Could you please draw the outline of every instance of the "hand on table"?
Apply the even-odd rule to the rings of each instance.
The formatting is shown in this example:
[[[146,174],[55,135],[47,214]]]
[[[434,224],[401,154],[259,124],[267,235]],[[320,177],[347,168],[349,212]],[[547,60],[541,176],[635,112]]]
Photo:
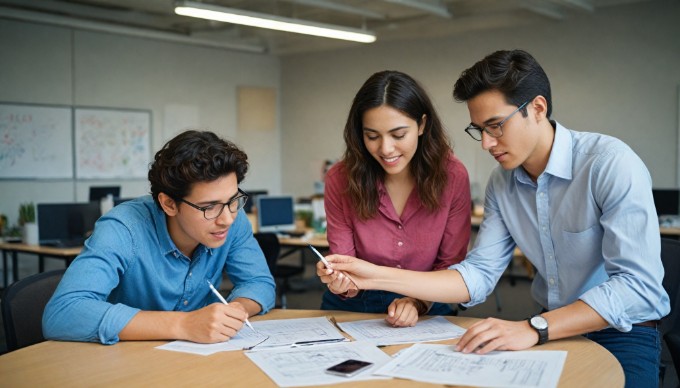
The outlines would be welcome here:
[[[419,316],[419,308],[423,303],[412,298],[408,297],[395,299],[388,307],[387,316],[384,320],[393,327],[411,327],[417,324]]]
[[[487,318],[470,326],[461,338],[456,346],[456,350],[465,353],[485,354],[494,350],[523,350],[532,347],[538,343],[538,333],[529,325],[528,321],[512,321],[502,320],[495,318]]]

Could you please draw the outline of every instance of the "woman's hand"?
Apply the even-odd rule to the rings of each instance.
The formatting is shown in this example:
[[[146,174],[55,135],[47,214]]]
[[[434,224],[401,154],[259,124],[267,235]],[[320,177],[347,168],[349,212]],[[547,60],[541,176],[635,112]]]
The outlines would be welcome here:
[[[406,297],[395,299],[388,307],[387,316],[384,320],[389,324],[395,327],[411,327],[416,325],[418,321],[419,315],[424,315],[427,311],[428,307],[425,303],[413,298]]]
[[[326,260],[329,262],[330,268],[328,268],[321,262],[317,263],[317,274],[322,282],[328,286],[331,292],[349,297],[355,296],[360,289],[369,289],[370,279],[374,276],[378,274],[380,267],[363,260],[351,256],[339,255],[333,255],[326,256]]]

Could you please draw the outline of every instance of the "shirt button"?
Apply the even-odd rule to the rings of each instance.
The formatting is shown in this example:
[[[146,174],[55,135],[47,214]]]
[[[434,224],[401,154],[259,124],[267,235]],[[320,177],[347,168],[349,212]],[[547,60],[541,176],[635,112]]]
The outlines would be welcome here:
[[[396,268],[401,269],[402,268],[401,265],[397,265]]]
[[[403,246],[403,242],[401,241],[400,241],[396,244],[400,247]]]
[[[554,282],[554,278],[550,278],[549,281],[549,283],[551,286],[554,285],[555,281]]]
[[[192,276],[192,272],[190,272],[189,275],[190,278]]]
[[[188,300],[185,300],[184,303],[185,306],[188,305]]]
[[[401,230],[402,228],[402,226],[400,225],[398,225],[398,229]]]

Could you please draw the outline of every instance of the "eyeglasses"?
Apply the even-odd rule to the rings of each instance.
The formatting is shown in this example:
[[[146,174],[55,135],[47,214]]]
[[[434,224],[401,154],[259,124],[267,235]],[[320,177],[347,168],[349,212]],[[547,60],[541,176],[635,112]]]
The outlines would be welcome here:
[[[471,123],[465,130],[474,140],[481,141],[482,139],[482,132],[486,132],[490,136],[494,138],[499,138],[503,135],[502,126],[515,114],[519,111],[531,101],[527,101],[521,105],[514,111],[507,116],[500,123],[490,124],[482,128],[479,127]]]
[[[206,220],[211,220],[215,219],[221,215],[225,207],[227,207],[231,213],[236,213],[245,206],[248,198],[248,194],[239,188],[238,191],[237,196],[226,203],[217,203],[202,207],[183,199],[179,199],[179,201],[183,202],[196,209],[202,211]]]

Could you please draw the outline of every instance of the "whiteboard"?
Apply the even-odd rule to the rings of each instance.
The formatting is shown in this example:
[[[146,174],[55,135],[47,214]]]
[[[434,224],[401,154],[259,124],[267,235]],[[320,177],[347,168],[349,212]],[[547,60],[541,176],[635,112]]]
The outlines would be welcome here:
[[[72,113],[70,107],[63,107],[11,104],[0,104],[0,178],[73,178],[72,126]]]
[[[111,178],[146,178],[150,161],[150,143],[151,115],[150,111],[131,110],[75,108],[75,115],[76,178],[92,178],[96,179]]]

